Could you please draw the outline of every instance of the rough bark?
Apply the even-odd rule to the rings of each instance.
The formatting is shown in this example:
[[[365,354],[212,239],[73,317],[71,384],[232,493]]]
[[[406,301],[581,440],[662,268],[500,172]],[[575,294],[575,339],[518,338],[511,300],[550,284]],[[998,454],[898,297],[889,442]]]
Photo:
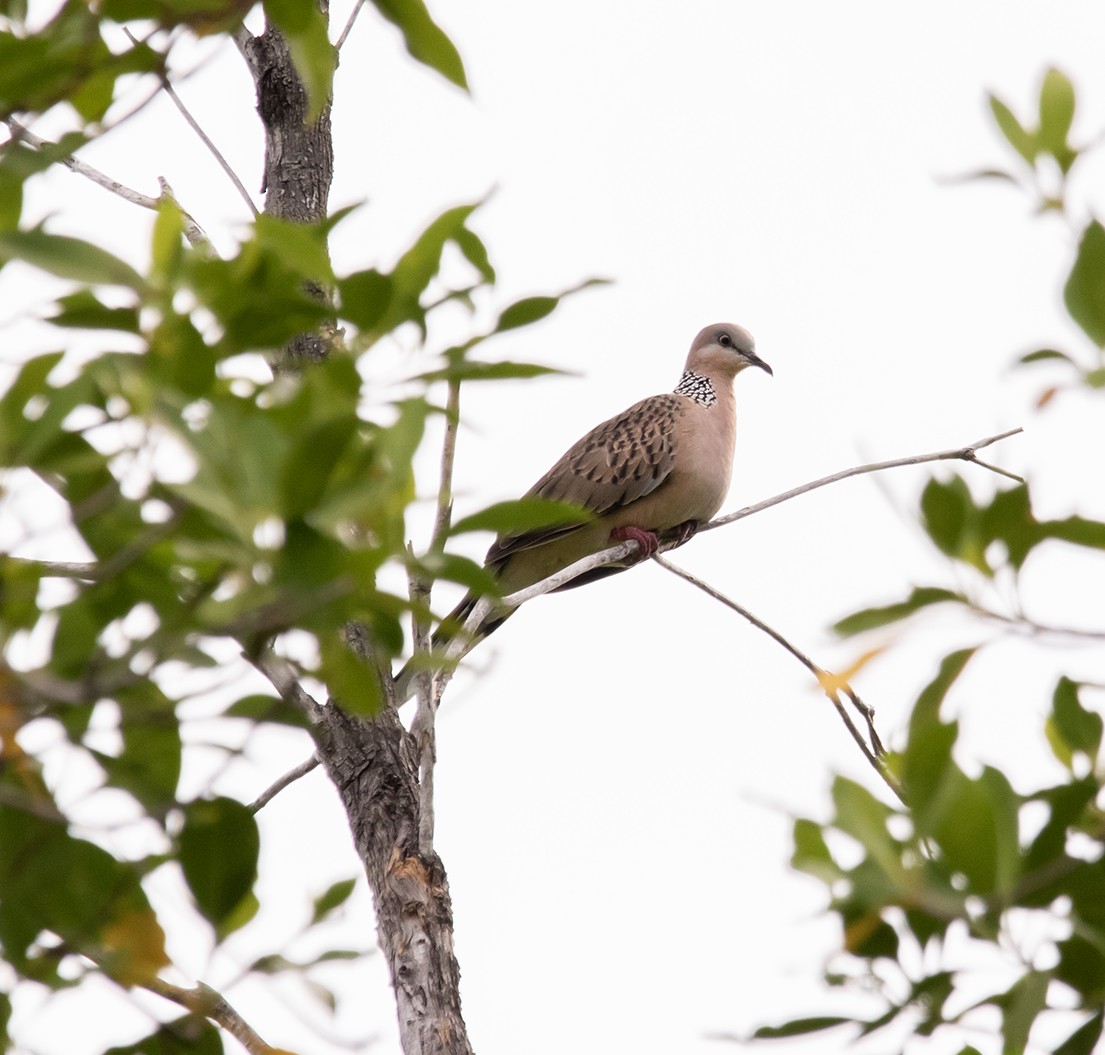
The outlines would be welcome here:
[[[452,910],[445,871],[437,855],[418,852],[419,815],[418,758],[414,740],[403,727],[394,711],[388,708],[370,722],[359,719],[330,704],[316,716],[315,736],[319,755],[346,808],[357,852],[363,861],[376,904],[379,942],[387,960],[396,996],[401,1041],[405,1055],[472,1055],[461,1013],[458,966],[453,951]]]
[[[316,119],[308,122],[308,96],[290,56],[286,42],[277,30],[269,26],[263,34],[245,41],[243,48],[257,88],[257,107],[265,132],[264,213],[295,222],[310,223],[325,220],[333,174],[333,148],[331,124],[332,100],[328,99]],[[297,335],[285,350],[286,358],[295,361],[318,361],[325,357],[329,347],[326,338],[321,332]],[[315,287],[309,290],[320,298],[325,297],[325,290]]]

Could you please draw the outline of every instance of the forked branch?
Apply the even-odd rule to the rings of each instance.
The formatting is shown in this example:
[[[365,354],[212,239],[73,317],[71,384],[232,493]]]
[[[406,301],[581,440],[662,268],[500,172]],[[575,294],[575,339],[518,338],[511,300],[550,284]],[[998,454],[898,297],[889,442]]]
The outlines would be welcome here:
[[[658,553],[651,558],[670,572],[682,578],[737,613],[777,642],[814,674],[822,690],[833,704],[844,724],[869,763],[896,796],[904,803],[904,795],[900,784],[887,767],[884,759],[885,751],[874,725],[874,710],[862,701],[845,679],[820,667],[779,632],[761,620],[752,613],[708,583],[672,563]],[[848,713],[841,698],[842,693],[866,722],[870,744],[865,740]]]
[[[250,1055],[282,1055],[282,1050],[271,1047],[217,991],[202,983],[191,989],[175,986],[156,977],[142,984],[144,988],[179,1005],[191,1013],[201,1016],[220,1026],[233,1036]]]
[[[92,166],[70,154],[59,155],[57,160],[66,167],[131,204],[156,212],[163,200],[171,200],[180,209],[185,236],[193,247],[210,244],[207,235],[190,214],[180,206],[167,182],[160,179],[161,195],[155,198],[141,193],[113,179]],[[36,135],[13,118],[8,118],[7,123],[13,138],[20,141],[37,150],[46,150],[54,145]]]

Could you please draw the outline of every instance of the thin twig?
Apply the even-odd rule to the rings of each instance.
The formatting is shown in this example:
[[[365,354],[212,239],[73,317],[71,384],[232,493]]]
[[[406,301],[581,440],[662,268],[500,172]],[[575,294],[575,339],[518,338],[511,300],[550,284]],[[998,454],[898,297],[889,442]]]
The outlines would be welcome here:
[[[271,1047],[245,1020],[220,993],[203,983],[189,989],[177,986],[156,977],[140,984],[145,989],[177,1004],[190,1012],[204,1017],[220,1026],[233,1036],[252,1055],[279,1055],[278,1049]]]
[[[824,486],[852,477],[893,468],[939,461],[960,460],[974,463],[1023,483],[1023,478],[980,461],[975,455],[975,451],[1022,432],[1022,428],[1018,427],[997,435],[991,436],[960,448],[867,464],[847,469],[807,483],[704,524],[699,531],[714,529],[744,518]]]
[[[225,158],[185,105],[169,80],[167,72],[160,75],[161,86],[189,125],[211,153],[239,193],[255,218],[260,214],[249,193]],[[128,28],[124,27],[123,31],[131,42],[137,46],[138,42]]]
[[[870,764],[890,789],[901,801],[905,802],[901,786],[882,760],[883,747],[873,727],[873,712],[843,680],[821,668],[777,631],[739,604],[696,576],[677,566],[658,554],[653,554],[652,559],[669,571],[695,586],[739,614],[778,643],[814,674],[820,686],[834,706],[849,732]],[[841,690],[865,718],[872,737],[872,747],[868,745],[848,714],[840,697]]]
[[[343,46],[366,0],[357,0],[357,1],[335,45],[335,50],[339,52]]]
[[[455,458],[457,435],[460,417],[460,382],[452,379],[448,386],[445,433],[443,440],[437,508],[430,547],[431,552],[439,552],[443,550],[450,526],[453,504],[452,484]]]
[[[424,857],[432,853],[435,821],[434,812],[434,767],[436,760],[436,714],[447,679],[443,682],[428,670],[415,677],[417,709],[411,729],[419,748],[419,848]],[[452,380],[448,386],[445,430],[443,438],[436,514],[430,544],[430,552],[437,555],[443,551],[451,523],[453,475],[460,414],[460,381]],[[415,654],[428,653],[432,644],[428,626],[416,611],[413,617]],[[412,600],[422,600],[427,607],[430,601],[431,585],[428,581],[411,579]]]
[[[57,578],[74,579],[92,582],[100,578],[99,565],[95,562],[65,562],[43,561],[32,558],[14,557],[5,558],[14,563],[35,568],[43,578]]]
[[[180,207],[167,184],[162,181],[162,197],[155,198],[141,193],[111,178],[92,166],[70,154],[59,155],[57,159],[64,166],[131,204],[156,212],[164,198],[172,200],[180,209],[183,219],[185,235],[194,247],[210,244],[200,226],[188,212]],[[38,150],[46,150],[56,145],[37,136],[13,118],[6,120],[13,137]]]
[[[158,199],[140,193],[112,179],[98,170],[70,154],[57,157],[60,163],[71,170],[132,204],[155,211],[158,209]],[[6,120],[13,136],[37,150],[45,150],[56,145],[40,138],[13,118]]]
[[[315,769],[320,763],[318,756],[312,753],[312,756],[296,766],[279,778],[255,799],[248,807],[252,813],[257,813],[283,790]]]

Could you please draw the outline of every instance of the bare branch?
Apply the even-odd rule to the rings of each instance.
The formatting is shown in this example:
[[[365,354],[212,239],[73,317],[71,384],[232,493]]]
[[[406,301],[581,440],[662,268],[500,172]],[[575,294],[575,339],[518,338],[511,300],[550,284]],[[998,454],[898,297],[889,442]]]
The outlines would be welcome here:
[[[305,713],[313,721],[317,719],[323,707],[300,685],[296,669],[289,662],[283,659],[270,650],[264,650],[259,655],[246,657],[257,669],[263,673],[285,701]]]
[[[168,181],[163,177],[158,177],[158,181],[161,192],[161,200],[166,200],[172,202],[180,212],[184,234],[190,245],[197,247],[203,246],[210,247],[210,240],[198,223],[181,205]]]
[[[433,852],[434,817],[434,767],[436,760],[436,713],[446,684],[428,670],[414,677],[418,708],[411,729],[419,749],[419,852],[427,856]],[[448,385],[445,432],[443,439],[436,515],[430,543],[430,553],[442,553],[448,535],[452,512],[452,486],[457,437],[460,415],[460,382],[453,380]],[[428,626],[417,613],[413,615],[414,654],[429,652],[431,645]],[[429,604],[431,589],[429,581],[411,579],[411,599]]]
[[[783,493],[728,514],[703,525],[699,530],[709,530],[726,525],[824,486],[855,476],[882,471],[893,468],[939,461],[958,460],[971,462],[1021,482],[1022,478],[978,460],[975,451],[1022,432],[1022,428],[1018,427],[959,448],[868,464],[844,470],[799,486]]]
[[[160,77],[161,86],[189,125],[211,153],[244,200],[254,217],[259,216],[259,211],[253,202],[248,192],[237,175],[219,150],[184,104],[170,82],[167,74],[162,73]],[[138,42],[128,28],[124,27],[123,31],[131,42],[137,46]],[[166,185],[162,183],[163,192]]]
[[[777,631],[742,606],[707,583],[657,554],[651,558],[666,569],[695,586],[737,613],[777,642],[813,673],[823,691],[833,704],[844,724],[868,761],[891,791],[904,803],[903,791],[898,781],[889,771],[882,757],[883,748],[873,725],[873,710],[865,704],[844,680],[821,668]],[[870,748],[850,718],[840,697],[842,691],[848,698],[867,722],[872,741]]]
[[[256,74],[253,60],[250,55],[249,46],[251,42],[255,39],[252,33],[248,30],[244,24],[241,24],[234,32],[232,36],[233,41],[239,52],[245,59],[255,78]]]
[[[100,576],[99,565],[94,562],[66,562],[44,561],[31,558],[15,557],[6,558],[14,563],[37,569],[42,577],[75,579],[92,582],[97,580]]]
[[[92,166],[70,154],[58,156],[60,164],[134,205],[156,212],[162,200],[172,200],[180,209],[183,219],[185,235],[194,247],[209,244],[208,240],[201,227],[187,211],[180,207],[167,184],[161,181],[162,196],[155,198],[142,194],[109,177]],[[34,149],[43,150],[55,145],[42,139],[23,126],[12,117],[6,120],[13,137],[26,143]]]
[[[283,790],[312,771],[318,766],[320,761],[317,755],[312,754],[308,759],[294,767],[278,779],[249,805],[250,812],[257,813]]]
[[[155,211],[158,209],[158,199],[140,193],[112,179],[90,165],[68,154],[59,157],[58,161],[72,171],[88,179],[132,204]],[[12,133],[13,137],[26,143],[34,149],[43,150],[55,145],[37,136],[13,118],[8,118],[7,123]]]
[[[443,548],[450,527],[453,502],[452,484],[458,427],[460,418],[460,381],[449,381],[446,409],[446,424],[443,442],[437,508],[430,548],[432,552],[440,552]]]
[[[202,983],[191,989],[179,987],[156,977],[142,984],[145,989],[177,1004],[190,1012],[204,1017],[220,1026],[238,1040],[250,1055],[280,1055],[279,1049],[272,1048],[217,991]]]
[[[357,1],[335,45],[335,50],[339,52],[343,46],[366,0],[357,0]]]

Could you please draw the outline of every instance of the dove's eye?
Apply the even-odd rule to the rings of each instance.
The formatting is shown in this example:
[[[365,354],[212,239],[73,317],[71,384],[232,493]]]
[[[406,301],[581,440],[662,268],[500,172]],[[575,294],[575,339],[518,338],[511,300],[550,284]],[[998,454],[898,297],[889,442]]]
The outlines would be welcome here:
[[[732,344],[732,339],[729,334],[723,333],[718,339],[718,343],[724,347],[730,347]]]

